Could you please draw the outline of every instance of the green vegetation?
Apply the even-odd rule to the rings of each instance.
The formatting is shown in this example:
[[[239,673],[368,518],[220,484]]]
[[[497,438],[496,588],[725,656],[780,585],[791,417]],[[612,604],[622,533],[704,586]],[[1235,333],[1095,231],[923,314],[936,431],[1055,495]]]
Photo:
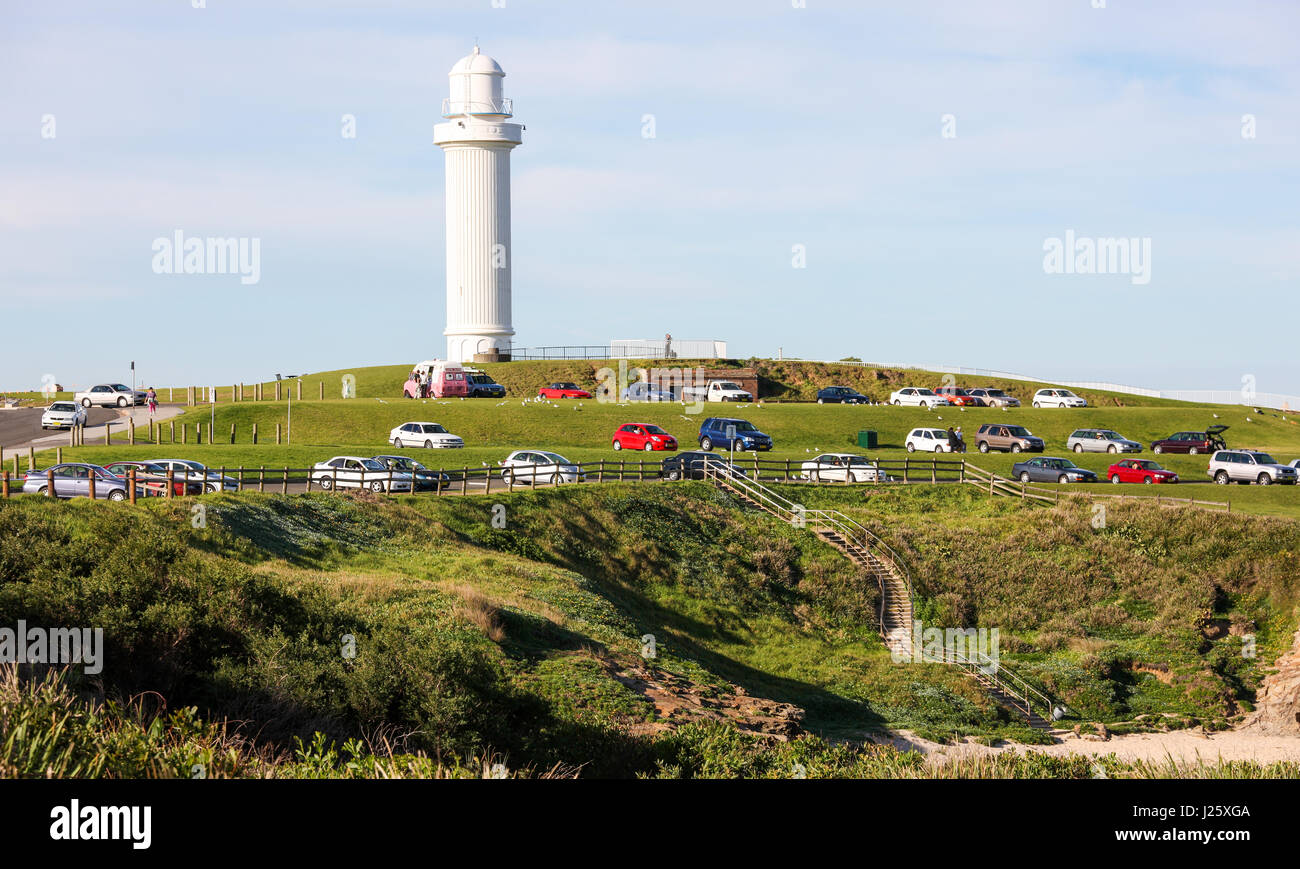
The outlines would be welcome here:
[[[812,535],[739,510],[728,497],[700,483],[658,487],[625,484],[464,498],[240,495],[204,499],[206,527],[195,527],[192,499],[125,505],[19,499],[0,504],[0,623],[102,626],[107,642],[104,671],[92,683],[71,669],[65,683],[0,683],[0,775],[187,775],[196,763],[213,775],[480,775],[497,763],[519,775],[787,776],[798,762],[811,775],[1092,775],[1075,760],[997,758],[939,770],[910,755],[858,744],[886,728],[905,728],[928,738],[1039,739],[963,674],[944,665],[894,665],[876,634],[877,588]],[[1132,729],[1158,728],[1163,715],[1220,728],[1247,709],[1263,672],[1295,628],[1300,527],[1288,521],[1116,505],[1104,530],[1092,530],[1088,505],[1069,502],[1048,509],[984,497],[970,488],[816,489],[791,487],[808,506],[837,506],[885,534],[909,562],[927,623],[1000,626],[1006,665],[1046,686],[1084,719]],[[1115,774],[1282,775],[1287,769],[1244,767],[1170,771],[1126,766]],[[796,720],[812,735],[784,743],[739,732],[762,720],[776,735]],[[1236,628],[1259,637],[1259,658],[1241,658]],[[642,659],[643,635],[654,634],[658,657]],[[745,712],[748,701],[799,712]],[[505,528],[492,524],[494,502],[505,506]]]

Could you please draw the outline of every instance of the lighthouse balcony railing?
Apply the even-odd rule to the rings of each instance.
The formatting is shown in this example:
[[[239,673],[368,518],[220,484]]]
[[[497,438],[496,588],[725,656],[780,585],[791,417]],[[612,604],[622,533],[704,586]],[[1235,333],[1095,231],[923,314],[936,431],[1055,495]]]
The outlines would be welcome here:
[[[446,118],[464,115],[476,116],[487,115],[513,116],[513,107],[511,98],[503,98],[499,101],[459,100],[445,97],[442,104],[442,117]]]

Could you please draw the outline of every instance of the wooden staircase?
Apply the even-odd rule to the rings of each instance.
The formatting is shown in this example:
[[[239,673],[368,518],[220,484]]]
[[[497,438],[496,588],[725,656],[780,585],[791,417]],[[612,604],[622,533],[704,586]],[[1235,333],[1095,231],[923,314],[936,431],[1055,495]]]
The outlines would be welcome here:
[[[900,557],[879,537],[845,514],[834,510],[809,510],[736,471],[731,465],[719,461],[705,463],[704,478],[748,507],[765,512],[795,527],[807,528],[877,580],[881,592],[880,631],[886,647],[911,661],[914,653],[913,643],[914,615],[912,584]],[[996,662],[981,655],[978,660],[968,658],[955,650],[945,650],[943,662],[965,669],[996,702],[1019,713],[1032,728],[1049,730],[1056,707],[1047,696]]]

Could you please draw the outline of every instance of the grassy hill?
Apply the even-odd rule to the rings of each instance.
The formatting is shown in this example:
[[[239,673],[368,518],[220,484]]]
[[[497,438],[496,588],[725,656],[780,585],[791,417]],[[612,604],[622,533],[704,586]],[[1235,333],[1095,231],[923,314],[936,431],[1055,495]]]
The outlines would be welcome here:
[[[189,501],[121,505],[24,499],[0,503],[0,623],[101,625],[109,641],[102,681],[34,688],[0,684],[1,731],[54,710],[77,708],[66,734],[36,730],[49,745],[1,738],[0,772],[40,775],[34,757],[58,756],[97,774],[177,774],[196,758],[229,775],[475,774],[495,759],[524,774],[787,775],[794,758],[818,775],[936,775],[892,750],[829,745],[898,726],[940,739],[952,734],[1035,739],[966,677],[940,665],[894,665],[876,635],[876,588],[812,535],[736,509],[728,497],[698,483],[674,487],[615,485],[443,500],[330,495],[217,497],[207,501],[206,527],[195,528]],[[1119,506],[1104,533],[1093,532],[1083,503],[1040,509],[955,488],[853,491],[794,489],[810,506],[837,505],[889,536],[909,560],[920,594],[917,611],[932,623],[1003,626],[1005,663],[1045,684],[1087,719],[1134,730],[1196,720],[1217,728],[1246,712],[1262,674],[1294,628],[1300,527],[1288,521]],[[1089,776],[1078,763],[1005,760],[966,774]],[[196,707],[150,730],[150,713],[120,700],[156,690],[172,709]],[[1259,636],[1259,658],[1242,659],[1234,627]],[[144,739],[140,754],[104,751],[104,744]],[[78,706],[70,690],[114,707]],[[657,657],[641,657],[646,633],[655,636]],[[505,507],[505,528],[491,523],[494,502]]]

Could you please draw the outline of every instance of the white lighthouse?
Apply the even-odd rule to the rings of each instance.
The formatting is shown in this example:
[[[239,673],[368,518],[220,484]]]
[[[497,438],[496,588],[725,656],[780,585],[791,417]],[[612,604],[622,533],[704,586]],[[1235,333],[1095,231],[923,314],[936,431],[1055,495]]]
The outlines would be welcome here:
[[[450,73],[450,97],[443,102],[443,122],[435,126],[434,141],[446,154],[446,201],[447,359],[454,361],[473,361],[476,354],[508,355],[513,333],[511,310],[511,275],[510,152],[522,142],[522,125],[506,122],[513,116],[511,101],[503,96],[504,72],[498,63],[475,47],[472,53],[455,64]]]

